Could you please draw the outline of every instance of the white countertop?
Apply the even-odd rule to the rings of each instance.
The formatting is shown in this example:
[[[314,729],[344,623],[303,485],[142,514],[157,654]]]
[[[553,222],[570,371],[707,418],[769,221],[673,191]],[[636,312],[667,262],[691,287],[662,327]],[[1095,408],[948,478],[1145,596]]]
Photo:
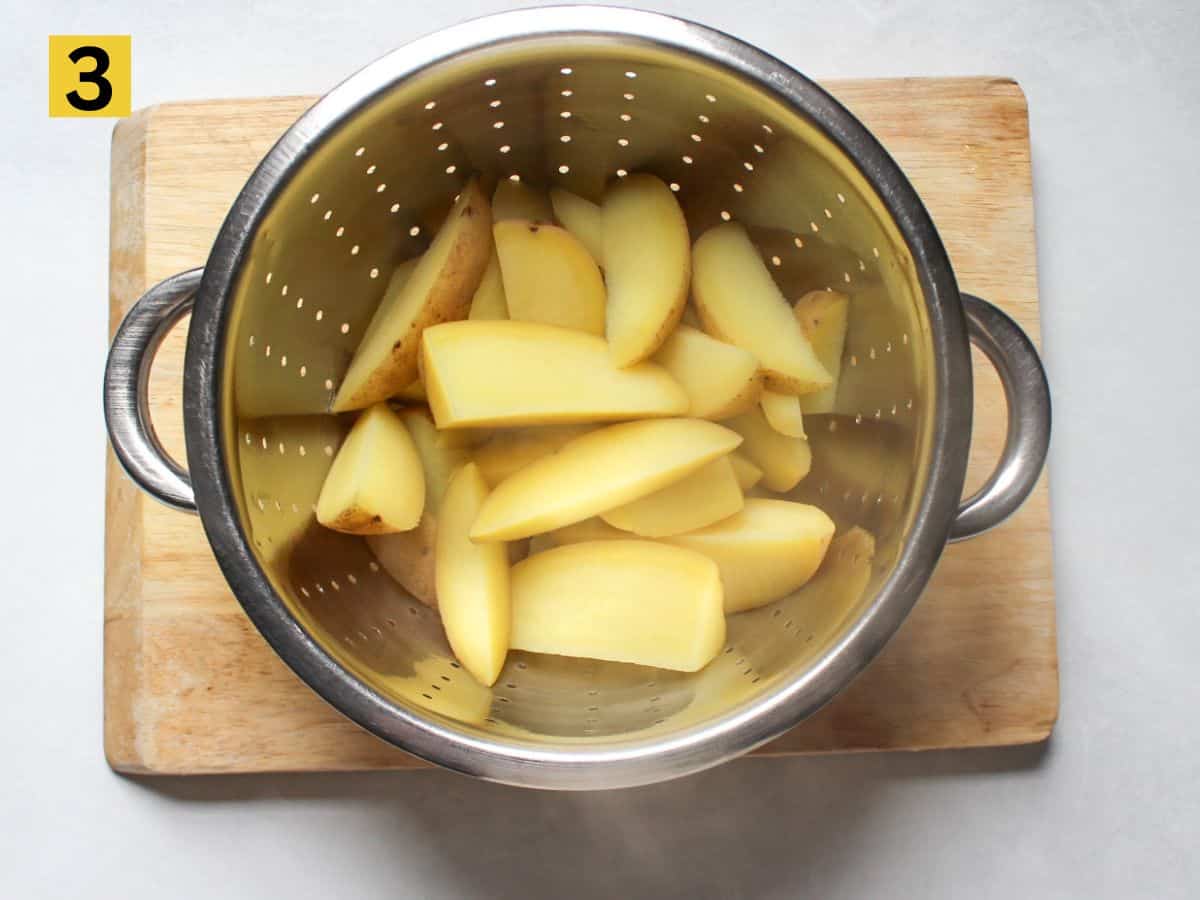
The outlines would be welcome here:
[[[675,783],[609,794],[558,795],[521,792],[435,771],[384,775],[131,780],[112,775],[101,753],[103,450],[100,379],[105,354],[109,121],[49,120],[45,111],[47,33],[133,33],[135,106],[174,99],[321,92],[361,65],[422,32],[503,6],[494,2],[255,2],[78,4],[52,0],[8,9],[0,40],[6,124],[0,131],[0,220],[5,228],[2,381],[13,409],[0,446],[6,489],[0,527],[0,595],[7,610],[0,757],[9,776],[0,791],[0,897],[47,897],[415,897],[1153,897],[1200,897],[1200,656],[1200,477],[1197,473],[1200,305],[1194,274],[1200,246],[1200,12],[1192,0],[839,2],[645,3],[735,32],[817,77],[990,74],[1015,75],[1027,93],[1031,112],[1045,351],[1056,401],[1051,473],[1062,679],[1061,721],[1049,746],[1001,751],[741,761]]]

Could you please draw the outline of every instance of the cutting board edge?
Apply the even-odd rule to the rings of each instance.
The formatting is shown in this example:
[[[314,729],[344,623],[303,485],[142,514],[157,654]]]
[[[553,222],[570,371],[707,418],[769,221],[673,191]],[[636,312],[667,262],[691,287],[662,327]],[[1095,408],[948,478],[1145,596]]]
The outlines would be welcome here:
[[[142,506],[146,497],[121,468],[110,446],[106,446],[103,688],[104,704],[103,721],[104,751],[107,762],[114,770],[126,772],[146,771],[137,706],[143,690],[141,601],[142,579],[141,566],[144,541]],[[110,162],[110,191],[109,342],[131,303],[145,287],[146,245],[144,228],[125,228],[126,221],[144,222],[148,128],[152,113],[141,110],[113,126]]]

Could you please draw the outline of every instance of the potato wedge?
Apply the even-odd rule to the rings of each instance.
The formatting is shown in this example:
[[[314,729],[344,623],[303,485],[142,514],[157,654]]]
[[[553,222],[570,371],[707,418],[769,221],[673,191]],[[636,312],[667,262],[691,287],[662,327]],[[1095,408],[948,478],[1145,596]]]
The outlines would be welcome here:
[[[473,296],[467,318],[471,320],[507,320],[509,316],[498,256],[494,248],[478,287]]]
[[[763,471],[762,484],[774,492],[789,492],[811,469],[812,455],[807,440],[783,435],[771,427],[760,409],[752,408],[746,412],[723,423],[737,432],[745,439],[741,452]]]
[[[427,510],[421,517],[416,527],[408,531],[390,534],[368,535],[365,540],[381,567],[402,587],[423,605],[433,608],[437,607],[435,560],[434,550],[436,543],[438,516]]]
[[[764,372],[768,389],[794,394],[812,393],[832,384],[831,376],[821,363],[743,227],[736,223],[726,223],[710,229],[697,240],[693,249],[693,295],[706,331],[713,336],[746,349],[757,358]]]
[[[493,221],[502,221],[512,219],[522,219],[548,223],[553,221],[554,215],[549,200],[544,191],[534,188],[523,182],[514,182],[509,179],[503,179],[498,182],[492,198]]]
[[[592,431],[570,441],[553,454],[534,461],[497,485],[485,502],[470,533],[474,540],[512,540],[545,532],[613,508],[653,492],[685,476],[740,444],[742,439],[730,429],[699,419],[660,419],[624,423]]]
[[[365,540],[383,569],[417,600],[428,607],[435,608],[439,606],[436,584],[436,549],[439,515],[426,510],[416,528],[409,531],[393,534],[365,536]],[[514,541],[506,544],[510,565],[528,556],[529,541]]]
[[[728,457],[739,486],[744,493],[754,487],[763,477],[763,470],[750,461],[740,450],[729,453]]]
[[[554,213],[559,222],[582,243],[599,267],[603,267],[603,235],[601,223],[601,214],[599,205],[562,188],[552,188],[549,194]]]
[[[810,292],[799,299],[793,309],[796,318],[822,364],[832,376],[831,384],[823,390],[802,396],[801,403],[804,412],[812,414],[833,412],[841,373],[841,363],[848,323],[849,299],[844,293],[823,290]]]
[[[724,608],[728,614],[757,607],[785,596],[805,584],[818,569],[834,534],[834,522],[816,506],[775,499],[747,498],[741,512],[706,528],[666,539],[668,543],[704,554],[719,565],[724,592]]]
[[[565,425],[499,431],[474,451],[473,457],[488,484],[493,487],[517,471],[536,460],[556,451],[571,440],[593,429],[586,425]]]
[[[679,322],[686,302],[691,272],[688,226],[673,194],[661,180],[647,173],[620,178],[606,193],[601,209],[607,291],[607,338],[614,363],[623,368],[651,357]]]
[[[681,415],[689,406],[686,393],[663,368],[648,362],[622,370],[614,366],[603,339],[573,330],[531,322],[451,322],[426,329],[423,340],[425,385],[438,428],[551,424],[610,421],[640,417]]]
[[[399,414],[413,440],[422,464],[426,487],[426,509],[436,513],[440,509],[449,481],[458,468],[470,461],[470,446],[459,433],[438,431],[428,411],[420,408],[402,410]]]
[[[725,640],[722,588],[717,567],[709,558],[694,552],[649,541],[623,540],[573,544],[538,553],[513,567],[511,575],[512,617],[511,647],[527,651],[616,661],[683,671],[697,671],[717,655]]]
[[[717,563],[721,572],[726,613],[733,613],[756,607],[780,598],[803,586],[820,566],[834,532],[834,523],[817,507],[779,499],[746,497],[742,511],[707,527],[688,533],[658,539],[663,543],[703,553]],[[557,547],[588,542],[628,540],[628,533],[613,527],[597,516],[552,531],[542,537]]]
[[[547,540],[551,545],[560,546],[588,541],[607,540],[629,540],[629,533],[610,525],[597,515],[575,523],[552,530],[538,537]]]
[[[508,552],[503,542],[475,543],[467,535],[489,490],[476,465],[468,463],[457,471],[450,479],[439,516],[436,550],[436,579],[440,613],[447,638],[457,659],[469,673],[485,686],[495,684],[508,652],[511,617]]]
[[[398,413],[412,438],[420,460],[425,483],[425,504],[421,519],[416,528],[406,532],[368,537],[367,542],[382,566],[396,581],[422,603],[431,607],[438,607],[435,585],[435,543],[442,501],[452,474],[470,459],[470,448],[458,432],[439,432],[425,409],[404,409]]]
[[[493,232],[502,275],[509,318],[575,329],[602,337],[605,329],[605,285],[595,261],[581,242],[565,229],[556,226],[517,219],[496,222]]]
[[[715,339],[694,328],[680,323],[653,357],[653,361],[662,366],[680,383],[689,396],[689,414],[694,417],[717,420],[735,415],[752,406],[761,394],[763,382],[757,359],[744,349]]]
[[[800,400],[797,396],[765,390],[760,398],[761,408],[768,423],[773,429],[786,436],[797,438],[806,438]]]
[[[411,436],[402,421],[386,404],[380,403],[373,406],[359,416],[339,449],[329,470],[317,501],[316,519],[323,525],[334,530],[355,534],[379,534],[406,531],[415,527],[419,521],[425,504],[425,483],[419,456]]]
[[[380,309],[388,297],[398,296],[408,282],[422,257],[418,256],[403,261],[397,264],[390,277],[380,302]],[[397,394],[401,394],[410,389],[410,385]],[[411,384],[419,384],[418,378]],[[378,308],[373,316],[378,314]]]
[[[491,210],[475,179],[464,187],[445,224],[397,290],[386,292],[354,355],[331,407],[336,412],[362,408],[386,399],[409,386],[418,376],[417,365],[423,329],[439,322],[464,318],[469,312],[471,300],[480,283],[491,252]]]
[[[642,537],[652,538],[667,537],[699,529],[729,517],[743,508],[744,497],[728,457],[722,456],[667,486],[622,506],[601,513],[601,518],[612,525]]]

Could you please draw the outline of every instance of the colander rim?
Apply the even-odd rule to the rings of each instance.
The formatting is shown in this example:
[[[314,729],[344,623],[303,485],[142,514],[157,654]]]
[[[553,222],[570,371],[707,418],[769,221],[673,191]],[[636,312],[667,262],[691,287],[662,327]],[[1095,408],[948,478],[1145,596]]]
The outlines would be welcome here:
[[[718,30],[666,14],[603,6],[558,6],[505,12],[464,22],[423,37],[369,64],[323,97],[288,129],[249,178],[217,235],[196,299],[188,338],[184,391],[187,450],[199,513],[220,567],[248,616],[282,659],[331,706],[377,736],[433,763],[478,777],[521,786],[562,789],[622,787],[650,783],[698,771],[748,751],[793,727],[836,696],[875,656],[912,610],[946,543],[965,479],[972,413],[971,364],[964,316],[951,264],[931,218],[903,171],[861,122],[817,84],[767,53]],[[689,55],[748,80],[814,123],[847,155],[880,198],[908,246],[924,295],[932,340],[934,400],[927,485],[893,571],[858,621],[804,673],[710,721],[664,736],[596,745],[555,747],[468,733],[398,704],[370,688],[321,647],[292,615],[251,551],[251,541],[238,518],[221,411],[231,289],[238,281],[259,223],[290,179],[320,143],[399,81],[456,55],[530,38],[585,37],[637,42]]]

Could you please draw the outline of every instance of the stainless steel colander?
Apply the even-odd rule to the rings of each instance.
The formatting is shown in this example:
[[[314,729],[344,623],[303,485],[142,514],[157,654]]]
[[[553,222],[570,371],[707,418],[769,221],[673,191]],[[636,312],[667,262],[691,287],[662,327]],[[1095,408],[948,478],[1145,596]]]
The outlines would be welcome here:
[[[937,232],[906,178],[862,125],[821,89],[782,63],[722,33],[661,15],[597,7],[563,7],[501,14],[435,33],[374,63],[331,92],[290,128],[250,178],[218,235],[207,266],[156,285],[132,310],[114,340],[104,389],[113,448],[131,476],[156,498],[183,509],[198,509],[220,565],[248,614],[283,659],[332,705],[379,736],[436,763],[490,779],[538,787],[611,787],[656,781],[712,765],[776,736],[827,702],[876,654],[914,604],[947,540],[971,536],[1003,520],[1034,486],[1049,439],[1049,395],[1036,351],[1014,323],[989,304],[959,292]],[[827,287],[851,296],[851,320],[835,414],[807,419],[815,464],[793,496],[827,509],[843,535],[813,583],[768,607],[730,617],[726,652],[698,674],[513,652],[494,690],[482,688],[455,664],[435,613],[415,601],[380,568],[363,540],[317,527],[312,506],[347,423],[326,410],[393,268],[425,247],[431,229],[471,173],[559,186],[596,199],[608,181],[634,171],[655,172],[674,189],[695,233],[730,218],[745,223],[788,298]],[[959,506],[970,439],[972,392],[968,337],[988,353],[1005,383],[1011,417],[1007,444],[997,472],[974,498]],[[190,476],[164,454],[149,421],[146,386],[154,349],[193,302],[184,387]]]

